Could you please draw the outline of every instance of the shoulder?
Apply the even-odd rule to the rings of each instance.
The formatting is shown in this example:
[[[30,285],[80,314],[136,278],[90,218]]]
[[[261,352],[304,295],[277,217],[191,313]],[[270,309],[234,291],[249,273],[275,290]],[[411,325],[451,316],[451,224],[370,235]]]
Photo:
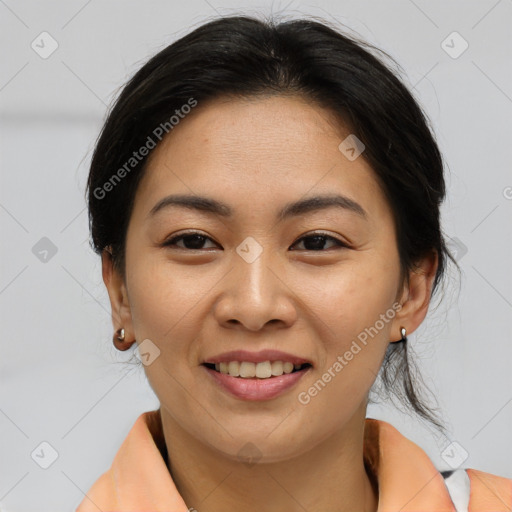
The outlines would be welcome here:
[[[469,468],[465,469],[461,468],[460,469],[448,471],[441,471],[444,481],[457,512],[510,512],[512,509],[512,479],[505,478],[497,475]]]
[[[117,504],[112,493],[114,486],[112,471],[110,468],[109,470],[103,473],[94,483],[78,507],[75,512],[97,512],[98,508],[96,504],[97,501],[101,501],[101,505],[103,510],[107,509],[112,510]]]
[[[453,510],[457,512],[512,512],[512,479],[470,468],[460,468],[448,471],[443,471],[436,467],[426,452],[418,445],[403,435],[391,424],[381,420],[367,418],[365,426],[365,461],[372,472],[383,485],[382,489],[387,506],[382,510],[394,510],[396,504],[405,500],[409,505],[407,510]]]
[[[471,491],[470,498],[471,512],[488,511],[505,511],[510,512],[512,509],[512,479],[507,478],[474,469],[467,469],[466,471],[470,480]]]

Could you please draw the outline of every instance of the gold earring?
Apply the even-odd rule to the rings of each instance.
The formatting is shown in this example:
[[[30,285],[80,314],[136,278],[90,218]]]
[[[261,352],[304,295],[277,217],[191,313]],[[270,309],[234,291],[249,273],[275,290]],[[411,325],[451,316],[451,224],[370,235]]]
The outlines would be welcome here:
[[[121,328],[117,330],[114,336],[115,339],[119,341],[124,342],[125,338],[125,332],[124,328]]]

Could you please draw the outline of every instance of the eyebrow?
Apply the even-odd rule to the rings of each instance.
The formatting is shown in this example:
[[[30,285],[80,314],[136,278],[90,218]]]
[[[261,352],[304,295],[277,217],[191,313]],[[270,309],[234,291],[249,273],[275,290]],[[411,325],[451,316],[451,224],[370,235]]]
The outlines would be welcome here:
[[[360,204],[346,196],[340,195],[321,195],[307,198],[294,202],[286,204],[277,214],[277,220],[282,221],[288,218],[312,212],[334,207],[342,209],[354,213],[367,220],[368,214]],[[225,218],[229,218],[233,216],[234,210],[228,205],[215,199],[202,196],[192,195],[169,195],[158,201],[149,212],[148,217],[152,217],[164,209],[170,207],[180,207],[208,213]]]

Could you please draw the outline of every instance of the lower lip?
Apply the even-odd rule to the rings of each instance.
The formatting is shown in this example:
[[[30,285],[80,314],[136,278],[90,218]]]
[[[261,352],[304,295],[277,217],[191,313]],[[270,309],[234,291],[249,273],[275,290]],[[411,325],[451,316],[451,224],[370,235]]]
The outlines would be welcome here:
[[[277,397],[294,386],[312,367],[307,367],[306,369],[283,375],[264,379],[254,378],[245,378],[235,377],[218,372],[207,367],[203,366],[216,383],[236,397],[244,400],[257,401],[268,400]]]

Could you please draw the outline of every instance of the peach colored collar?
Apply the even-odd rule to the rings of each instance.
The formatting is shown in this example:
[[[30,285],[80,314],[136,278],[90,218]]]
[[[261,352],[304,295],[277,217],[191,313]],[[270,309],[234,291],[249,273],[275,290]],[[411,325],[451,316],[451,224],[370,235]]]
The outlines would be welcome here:
[[[130,512],[145,510],[155,512],[188,512],[188,508],[173,482],[160,450],[165,450],[160,410],[144,412],[138,418],[118,451],[110,468],[93,485],[75,512],[117,511]],[[389,423],[374,419],[365,419],[364,456],[369,468],[377,478],[379,490],[378,512],[456,512],[442,476],[422,449],[404,436]],[[471,493],[470,512],[509,511],[512,506],[512,480],[507,479],[474,470],[467,470],[471,481]]]

